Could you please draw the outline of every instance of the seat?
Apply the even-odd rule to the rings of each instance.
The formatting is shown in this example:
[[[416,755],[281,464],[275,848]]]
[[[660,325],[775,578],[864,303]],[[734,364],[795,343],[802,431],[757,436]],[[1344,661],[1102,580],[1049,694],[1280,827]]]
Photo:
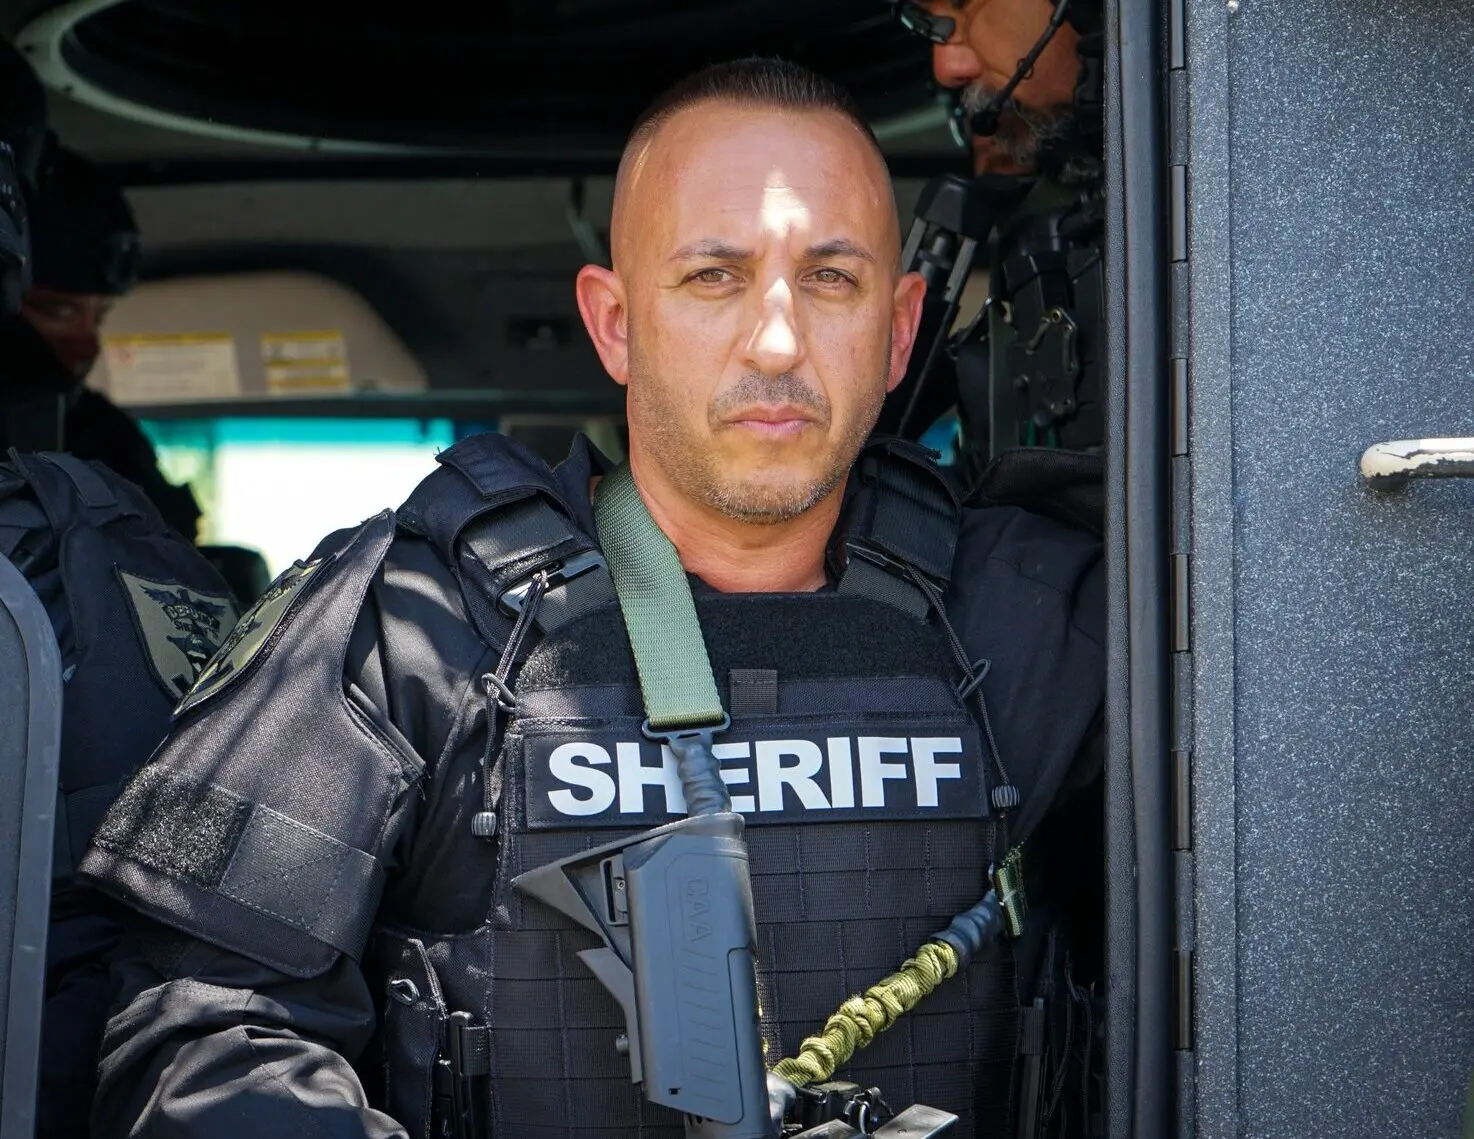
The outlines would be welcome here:
[[[47,614],[25,578],[8,559],[0,555],[0,1139],[31,1139],[34,1132],[51,882],[51,871],[61,732],[62,686],[60,653]]]

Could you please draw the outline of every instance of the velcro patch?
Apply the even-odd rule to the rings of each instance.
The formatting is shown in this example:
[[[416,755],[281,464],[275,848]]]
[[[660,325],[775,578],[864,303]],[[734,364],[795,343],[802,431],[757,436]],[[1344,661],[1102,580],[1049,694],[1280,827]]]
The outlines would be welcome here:
[[[173,582],[158,582],[119,569],[117,573],[129,602],[138,632],[156,676],[173,699],[179,699],[196,683],[236,620],[236,605],[227,597],[202,593]]]
[[[986,754],[973,724],[950,719],[941,725],[887,725],[885,734],[834,735],[810,725],[799,729],[726,734],[713,746],[736,811],[746,816],[749,825],[802,821],[869,821],[987,817],[988,811],[983,772]],[[566,731],[529,732],[522,745],[527,828],[655,826],[686,814],[686,805],[670,748],[633,734],[593,731],[577,734]]]
[[[259,653],[271,635],[286,616],[303,589],[318,573],[328,559],[320,558],[309,562],[298,561],[284,570],[234,627],[175,709],[176,716],[196,706],[219,690],[244,670]]]

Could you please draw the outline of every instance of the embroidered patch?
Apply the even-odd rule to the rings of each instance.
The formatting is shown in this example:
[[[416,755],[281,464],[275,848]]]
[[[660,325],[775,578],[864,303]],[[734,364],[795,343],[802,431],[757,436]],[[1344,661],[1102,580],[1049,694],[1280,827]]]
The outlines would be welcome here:
[[[246,668],[285,617],[303,588],[325,563],[326,559],[318,559],[311,562],[296,562],[283,571],[234,627],[176,708],[176,716],[197,705],[222,687]]]
[[[176,698],[185,694],[203,672],[236,619],[236,607],[228,597],[202,593],[176,583],[154,581],[118,569],[118,573],[134,615],[136,626],[156,675],[169,693]]]

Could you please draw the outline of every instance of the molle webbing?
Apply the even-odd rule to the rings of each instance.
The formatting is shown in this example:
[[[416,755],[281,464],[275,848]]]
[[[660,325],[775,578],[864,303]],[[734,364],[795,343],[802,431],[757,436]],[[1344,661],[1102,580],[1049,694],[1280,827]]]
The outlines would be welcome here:
[[[26,479],[52,523],[59,530],[65,530],[80,516],[93,526],[103,525],[117,517],[145,512],[140,502],[123,502],[111,486],[86,462],[66,453],[42,453],[24,457],[12,451],[10,458]]]
[[[546,778],[540,767],[529,776],[530,733],[539,722],[572,738],[600,739],[616,761],[614,740],[640,740],[641,703],[635,665],[612,606],[561,629],[534,648],[516,683],[520,704],[499,761],[503,796],[500,863],[490,928],[476,938],[459,937],[430,948],[451,1007],[480,1009],[492,1035],[495,1126],[522,1139],[679,1139],[680,1118],[645,1104],[612,1040],[624,1030],[623,1014],[577,956],[595,936],[509,888],[515,875],[613,839],[622,832],[569,817],[556,828],[535,824],[528,814],[528,784]],[[842,823],[820,810],[764,819],[751,814],[746,834],[750,858],[763,1029],[770,1059],[793,1055],[848,998],[872,988],[987,890],[996,832],[981,793],[975,818],[892,818]],[[949,735],[976,729],[956,696],[952,663],[942,631],[872,599],[838,594],[745,596],[699,593],[694,600],[717,679],[758,693],[747,711],[734,698],[730,740],[757,733],[774,739],[800,734],[799,724],[821,723],[828,734]],[[961,1113],[964,1136],[976,1119],[1007,1119],[1017,1032],[1017,1004],[1011,953],[993,945],[855,1055],[839,1077],[883,1088],[894,1103],[925,1103]],[[987,759],[979,743],[968,761],[981,770]],[[614,762],[589,769],[620,778]],[[883,709],[889,725],[862,719]],[[732,785],[750,796],[750,783]]]
[[[440,467],[417,487],[397,515],[402,529],[424,536],[441,552],[458,577],[472,622],[491,646],[504,647],[534,575],[545,571],[549,576],[533,622],[543,635],[614,599],[613,587],[592,536],[578,528],[554,474],[545,463],[523,445],[493,432],[467,438],[436,457]]]

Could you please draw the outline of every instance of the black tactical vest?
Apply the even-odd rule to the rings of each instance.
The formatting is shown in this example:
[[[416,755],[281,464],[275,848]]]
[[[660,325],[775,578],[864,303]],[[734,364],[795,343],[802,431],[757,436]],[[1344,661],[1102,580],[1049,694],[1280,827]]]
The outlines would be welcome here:
[[[618,1005],[576,956],[594,937],[510,887],[517,873],[678,816],[685,810],[668,757],[641,733],[641,696],[625,631],[599,550],[544,463],[499,435],[480,435],[454,446],[401,510],[332,537],[280,579],[242,621],[181,706],[165,763],[146,766],[102,823],[83,870],[143,912],[299,978],[320,975],[342,953],[362,962],[383,1012],[376,1042],[356,1063],[370,1099],[416,1136],[447,1135],[448,1077],[469,1076],[496,1138],[678,1136],[680,1118],[643,1102],[615,1038],[626,1029]],[[716,744],[736,809],[746,814],[755,904],[762,1013],[770,1063],[792,1053],[844,999],[881,979],[988,890],[987,868],[1003,853],[986,732],[968,711],[946,631],[907,566],[944,594],[957,533],[958,507],[942,479],[908,444],[867,450],[833,558],[836,590],[804,595],[722,595],[698,588],[696,602],[710,656],[733,723]],[[498,718],[488,770],[433,771],[444,795],[471,800],[496,822],[489,837],[473,837],[468,806],[456,834],[436,835],[437,859],[491,885],[482,925],[449,935],[398,927],[395,895],[380,909],[394,837],[384,823],[427,773],[343,676],[356,615],[397,531],[433,542],[458,580],[468,616],[512,684],[509,696],[487,681],[485,709],[463,729],[471,742]],[[995,946],[862,1053],[841,1077],[879,1086],[896,1108],[920,1101],[963,1116],[958,1135],[1010,1133],[1022,997],[1035,973],[1020,942]],[[548,572],[548,592],[534,608],[526,587],[538,571]],[[519,647],[511,638],[521,612],[531,633]],[[446,1062],[452,1036],[463,1047],[458,1066]]]
[[[958,667],[923,595],[898,575],[904,559],[946,586],[958,510],[941,478],[903,449],[871,451],[862,464],[864,487],[849,505],[851,560],[867,559],[837,590],[803,595],[724,595],[697,589],[697,607],[712,664],[733,724],[715,745],[736,810],[745,815],[758,934],[759,987],[769,1062],[793,1053],[846,998],[888,975],[922,943],[982,897],[1002,842],[988,803],[994,776],[981,729],[958,695]],[[549,593],[553,610],[515,679],[515,705],[490,777],[498,834],[483,849],[498,862],[486,925],[475,933],[439,939],[379,933],[374,966],[386,993],[386,1062],[423,1069],[444,1015],[463,1010],[484,1028],[493,1135],[603,1138],[683,1135],[678,1115],[644,1102],[614,1041],[626,1028],[619,1007],[576,955],[599,944],[594,935],[509,885],[525,871],[681,816],[686,809],[669,750],[643,736],[640,688],[624,627],[603,570],[597,566]],[[1008,1121],[1018,1032],[1018,1004],[1011,948],[997,945],[866,1050],[837,1077],[880,1088],[898,1107],[920,1102],[957,1112],[968,1136],[978,1120]],[[450,478],[407,503],[399,522],[435,540],[463,572],[468,608],[480,615],[493,646],[505,643],[512,613],[491,611],[538,568],[574,564],[594,553],[594,539],[577,531],[546,472],[462,445],[444,459],[477,489],[480,517],[449,520]],[[387,1110],[417,1135],[429,1133],[432,1089],[423,1078],[389,1081]]]
[[[27,576],[50,616],[62,654],[65,688],[55,877],[68,879],[98,821],[128,776],[143,762],[166,733],[172,711],[235,622],[236,612],[229,588],[188,542],[168,528],[142,492],[101,465],[56,452],[22,456],[12,452],[10,463],[0,465],[0,550]]]
[[[0,552],[17,564],[41,600],[53,625],[62,657],[64,685],[61,739],[37,1131],[42,1137],[83,1134],[95,1079],[96,1055],[110,1004],[107,961],[120,931],[96,897],[74,887],[73,870],[101,816],[125,782],[163,739],[174,707],[236,619],[229,589],[191,544],[169,529],[141,491],[106,468],[65,454],[12,454],[10,463],[0,464]]]

